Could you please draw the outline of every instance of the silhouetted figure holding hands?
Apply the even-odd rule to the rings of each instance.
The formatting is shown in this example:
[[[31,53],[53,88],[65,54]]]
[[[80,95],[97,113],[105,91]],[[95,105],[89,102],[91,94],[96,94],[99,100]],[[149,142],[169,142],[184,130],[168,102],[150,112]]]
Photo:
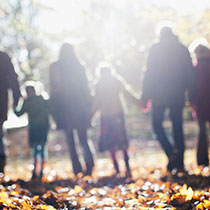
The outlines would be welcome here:
[[[19,85],[17,78],[17,73],[16,75],[12,62],[11,64],[11,60],[8,55],[4,52],[0,52],[0,172],[4,173],[4,169],[6,162],[6,157],[5,150],[3,142],[3,122],[7,120],[8,102],[8,90],[11,89],[13,94],[13,106],[16,107],[20,96]]]
[[[206,125],[207,122],[210,122],[210,49],[203,45],[199,45],[195,48],[194,52],[196,57],[196,65],[195,65],[197,77],[195,99],[194,97],[193,104],[195,108],[198,120],[199,126],[199,138],[197,150],[197,161],[198,165],[208,166],[209,164],[208,149],[208,137]]]
[[[149,99],[152,101],[152,121],[153,127],[159,141],[167,156],[169,161],[167,167],[168,171],[171,171],[175,168],[179,170],[184,170],[184,152],[185,148],[184,144],[182,111],[185,104],[185,94],[186,90],[189,90],[189,98],[192,94],[193,70],[191,59],[188,49],[182,44],[179,41],[172,31],[171,27],[164,27],[160,32],[160,41],[152,46],[149,53],[147,64],[147,69],[143,84],[143,90],[142,101],[146,104]],[[167,137],[162,125],[164,118],[164,112],[169,108],[170,117],[172,121],[174,144],[171,144]]]
[[[54,117],[57,124],[57,129],[63,129],[66,134],[69,147],[70,156],[71,156],[73,170],[76,176],[79,172],[83,172],[81,164],[76,150],[74,137],[73,132],[74,129],[77,130],[78,136],[83,149],[84,155],[84,159],[86,166],[86,170],[84,173],[87,175],[91,175],[94,164],[93,156],[87,141],[87,129],[90,125],[91,111],[91,98],[88,86],[88,84],[84,68],[79,62],[79,61],[75,54],[73,47],[70,44],[66,43],[61,47],[59,58],[57,62],[53,63],[50,67],[50,90],[51,102],[53,107]]]
[[[47,140],[47,136],[49,128],[49,108],[48,101],[44,99],[41,95],[37,95],[36,93],[35,86],[32,84],[28,84],[25,88],[27,95],[27,97],[25,98],[21,108],[19,110],[15,109],[15,115],[20,116],[27,112],[28,116],[28,120],[29,146],[32,148],[33,152],[34,164],[34,168],[32,174],[32,179],[35,179],[37,176],[41,181],[42,175],[43,177],[43,172],[45,160],[45,147]],[[40,154],[41,160],[41,164],[39,176],[37,174],[37,163],[38,159],[37,159]]]
[[[137,104],[140,102],[127,90],[119,79],[117,79],[117,75],[112,66],[107,64],[103,66],[99,67],[100,75],[100,79],[96,85],[95,90],[96,88],[96,93],[94,98],[93,109],[93,113],[99,110],[101,121],[100,135],[99,144],[99,149],[101,152],[105,151],[109,151],[111,157],[113,162],[116,174],[119,174],[120,172],[116,156],[116,152],[120,149],[123,153],[126,169],[126,176],[131,176],[131,172],[130,169],[128,151],[127,153],[128,146],[128,142],[125,125],[123,108],[122,103],[120,98],[120,94],[122,94],[127,98]]]

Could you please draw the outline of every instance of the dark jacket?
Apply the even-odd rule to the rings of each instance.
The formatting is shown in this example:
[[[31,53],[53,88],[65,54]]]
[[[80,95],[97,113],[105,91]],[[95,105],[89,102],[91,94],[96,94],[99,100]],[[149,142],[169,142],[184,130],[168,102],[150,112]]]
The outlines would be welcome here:
[[[198,120],[202,122],[209,121],[210,121],[210,58],[200,58],[195,66],[197,75],[197,83],[195,97],[193,101],[194,104],[196,109]]]
[[[52,64],[50,68],[50,97],[53,113],[54,118],[57,124],[57,128],[63,129],[70,128],[68,129],[78,128],[82,126],[87,128],[90,124],[91,110],[91,98],[87,80],[85,72],[83,66],[78,63],[77,61],[73,62],[63,61],[58,60],[58,61]]]
[[[7,54],[3,52],[0,52],[0,120],[6,121],[5,120],[7,119],[8,103],[8,90],[11,89],[13,94],[14,104],[17,105],[18,101],[20,96],[19,85],[17,78],[17,74],[15,73],[13,65],[11,62],[11,60]]]
[[[49,114],[49,110],[48,101],[43,98],[43,97],[39,95],[35,95],[25,99],[22,106],[20,110],[15,110],[15,114],[18,116],[20,116],[27,112],[28,116],[28,126],[31,127],[41,127],[43,126],[48,127],[49,125],[49,117],[48,119]]]
[[[176,36],[172,36],[167,38],[161,39],[159,43],[153,45],[149,53],[147,64],[147,69],[143,83],[143,99],[146,100],[151,99],[153,104],[157,106],[168,105],[179,105],[183,106],[185,102],[185,93],[188,89],[190,93],[190,99],[193,91],[193,86],[194,76],[192,63],[190,55],[188,49],[182,44],[178,40]]]

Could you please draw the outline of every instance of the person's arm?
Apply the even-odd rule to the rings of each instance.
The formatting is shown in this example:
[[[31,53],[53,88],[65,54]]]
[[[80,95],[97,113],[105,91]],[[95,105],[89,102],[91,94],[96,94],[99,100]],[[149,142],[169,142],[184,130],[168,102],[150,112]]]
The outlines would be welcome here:
[[[7,70],[7,77],[9,88],[12,90],[14,103],[14,107],[16,107],[18,103],[19,99],[21,95],[18,81],[18,77],[16,73],[15,72],[14,67],[9,56],[5,53],[5,58],[4,58],[6,66],[5,67]]]
[[[123,82],[119,81],[119,83],[120,91],[122,92],[126,99],[127,99],[133,103],[137,105],[139,105],[139,99],[136,93],[131,89],[130,85],[128,85],[125,81]]]
[[[56,63],[54,63],[50,65],[49,70],[49,85],[50,93],[50,97],[54,97],[54,95],[56,95],[59,89],[59,76],[57,72],[58,72],[58,67]]]
[[[192,103],[193,99],[194,101],[196,86],[196,71],[192,64],[192,59],[189,52],[187,48],[185,49],[185,53],[183,57],[183,58],[185,62],[185,66],[184,66],[186,82],[186,86],[188,97],[189,102]]]
[[[156,58],[154,47],[152,47],[149,52],[149,54],[147,60],[146,70],[144,76],[143,84],[142,88],[142,92],[141,101],[145,103],[145,105],[150,98],[151,100],[151,95],[153,90],[152,86],[155,78],[154,77],[155,62]]]
[[[81,82],[80,80],[82,87],[83,85],[84,97],[86,105],[90,110],[93,102],[93,101],[92,97],[90,93],[90,89],[88,85],[88,80],[86,75],[85,68],[81,65],[80,64],[81,72],[80,78]]]
[[[99,104],[100,100],[97,93],[96,93],[94,97],[93,96],[93,101],[91,109],[91,119],[99,109]]]
[[[27,110],[27,103],[24,99],[24,101],[21,107],[19,108],[21,109],[15,109],[14,112],[18,117],[24,114]]]

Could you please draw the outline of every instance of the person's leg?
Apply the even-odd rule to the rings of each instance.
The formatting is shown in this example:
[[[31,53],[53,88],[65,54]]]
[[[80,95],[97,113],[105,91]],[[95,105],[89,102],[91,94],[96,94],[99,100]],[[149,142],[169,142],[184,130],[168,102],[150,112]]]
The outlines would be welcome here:
[[[206,123],[204,122],[199,122],[199,139],[197,149],[197,164],[200,165],[209,165],[208,150],[208,141],[206,129]]]
[[[110,153],[111,158],[113,162],[114,167],[117,175],[118,174],[120,173],[118,163],[116,157],[116,152],[114,149],[109,151]]]
[[[44,145],[40,145],[40,152],[41,162],[41,166],[39,178],[41,179],[43,175],[44,166],[45,164],[45,145],[43,144]]]
[[[68,130],[67,132],[66,130],[66,136],[69,148],[69,151],[72,163],[72,167],[75,175],[76,175],[81,172],[82,172],[82,167],[79,160],[78,155],[76,151],[75,143],[74,139],[73,132],[72,130]]]
[[[6,164],[6,159],[5,150],[3,142],[3,120],[0,120],[0,173],[4,173],[4,169]]]
[[[37,168],[37,160],[38,150],[37,146],[34,146],[33,149],[33,165],[34,167],[32,173],[32,179],[34,179],[36,177],[37,173],[36,174]]]
[[[164,107],[159,107],[153,106],[152,113],[152,122],[154,131],[157,136],[157,138],[159,141],[167,156],[169,159],[172,156],[173,152],[173,148],[168,139],[166,135],[162,124],[163,122],[164,113],[166,108]]]
[[[92,153],[90,149],[90,147],[87,140],[87,130],[88,129],[80,127],[82,128],[78,128],[77,130],[80,143],[81,144],[83,149],[84,159],[86,166],[86,170],[85,175],[91,175],[93,167],[94,167],[94,162]]]
[[[184,169],[184,153],[185,147],[184,143],[183,126],[183,119],[182,115],[183,107],[181,106],[172,106],[174,107],[170,107],[170,115],[172,122],[175,147],[176,148],[174,152],[175,152],[177,158],[176,163],[176,167],[180,169]]]
[[[131,174],[130,165],[129,164],[129,160],[128,151],[127,150],[123,150],[124,160],[126,168],[126,176],[130,176]]]

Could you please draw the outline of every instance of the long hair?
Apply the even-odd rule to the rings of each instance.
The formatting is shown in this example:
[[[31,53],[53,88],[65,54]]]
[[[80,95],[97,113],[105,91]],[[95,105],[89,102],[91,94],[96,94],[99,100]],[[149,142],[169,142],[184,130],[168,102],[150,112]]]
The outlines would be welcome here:
[[[72,45],[68,43],[64,43],[61,47],[59,54],[59,60],[64,61],[69,61],[69,62],[73,61],[77,61],[79,62],[73,47]]]
[[[64,43],[61,47],[59,54],[59,59],[58,61],[62,68],[66,73],[69,72],[81,73],[82,71],[82,67],[78,58],[72,45],[68,43]]]

